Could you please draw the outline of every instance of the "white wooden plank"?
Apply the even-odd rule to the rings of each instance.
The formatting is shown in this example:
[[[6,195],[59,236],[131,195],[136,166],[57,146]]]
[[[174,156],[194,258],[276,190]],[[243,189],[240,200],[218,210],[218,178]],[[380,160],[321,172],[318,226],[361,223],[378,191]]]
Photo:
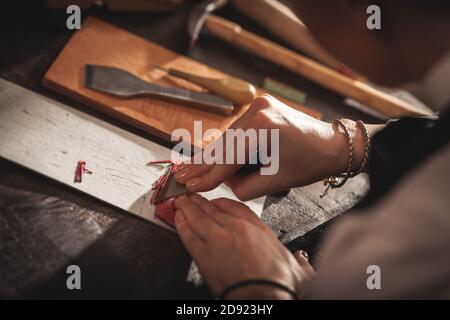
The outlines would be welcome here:
[[[171,150],[102,121],[0,78],[0,155],[5,158],[65,184],[166,228],[166,225],[154,217],[154,207],[150,205],[151,186],[161,173],[158,169],[145,166],[150,160],[170,159]],[[83,175],[82,183],[73,183],[76,166],[79,160],[85,160],[87,168],[93,171],[93,175]],[[226,197],[236,199],[230,190],[223,185],[215,190],[204,195],[208,198]],[[247,203],[259,216],[263,210],[264,197]]]

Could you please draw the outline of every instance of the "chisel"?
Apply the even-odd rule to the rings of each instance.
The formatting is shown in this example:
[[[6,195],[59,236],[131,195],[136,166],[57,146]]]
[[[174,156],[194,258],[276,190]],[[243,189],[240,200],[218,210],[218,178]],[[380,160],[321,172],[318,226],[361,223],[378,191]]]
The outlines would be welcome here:
[[[208,111],[226,115],[232,114],[234,110],[234,106],[232,101],[218,96],[177,88],[167,87],[145,81],[126,71],[113,67],[94,65],[86,65],[85,72],[85,87],[106,93],[121,97],[125,97],[148,96],[193,107],[204,111]]]
[[[231,100],[241,106],[251,103],[256,96],[256,88],[251,83],[238,79],[230,77],[218,78],[205,77],[177,69],[171,68],[166,68],[159,66],[154,66],[157,68],[166,71],[169,75],[181,78],[203,87],[212,93]]]

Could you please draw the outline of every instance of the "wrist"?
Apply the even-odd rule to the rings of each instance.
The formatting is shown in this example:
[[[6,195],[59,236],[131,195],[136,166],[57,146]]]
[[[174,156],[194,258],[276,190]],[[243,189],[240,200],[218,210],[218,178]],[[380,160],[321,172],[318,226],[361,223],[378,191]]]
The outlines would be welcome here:
[[[334,169],[331,175],[335,175],[343,173],[347,171],[349,163],[349,142],[341,127],[330,124],[332,134],[331,143],[332,157],[334,165],[332,166]],[[353,164],[352,169],[353,171],[358,170],[361,166],[364,158],[365,146],[364,134],[361,129],[357,126],[355,121],[344,119],[341,121],[345,124],[352,139],[353,151]]]

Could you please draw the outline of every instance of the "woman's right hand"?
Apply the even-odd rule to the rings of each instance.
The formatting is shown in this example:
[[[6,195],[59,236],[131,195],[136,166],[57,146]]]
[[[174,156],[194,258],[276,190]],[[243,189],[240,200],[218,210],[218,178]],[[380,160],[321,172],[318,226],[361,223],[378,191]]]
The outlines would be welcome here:
[[[243,165],[235,162],[231,164],[181,164],[176,175],[177,182],[185,184],[190,192],[203,192],[211,190],[224,182],[229,186],[240,200],[245,201],[261,196],[295,187],[306,185],[345,171],[348,164],[348,145],[347,138],[335,126],[311,117],[286,105],[270,96],[263,96],[255,99],[247,112],[232,125],[231,129],[279,129],[279,153],[274,145],[275,141],[271,141],[267,144],[262,141],[257,141],[259,148],[268,148],[272,162],[276,161],[278,152],[278,171],[271,175],[261,175],[259,171],[244,175],[238,173]],[[230,151],[243,151],[235,149],[231,150],[231,143],[223,136],[225,146],[223,160]],[[363,150],[355,149],[356,158],[355,165],[361,162]],[[353,123],[349,121],[348,126],[352,135],[356,135],[356,128]],[[356,141],[355,145],[365,146],[363,142]],[[251,157],[245,149],[246,161]],[[233,152],[235,161],[237,152]],[[276,165],[270,162],[267,166]],[[244,147],[248,149],[248,142]]]

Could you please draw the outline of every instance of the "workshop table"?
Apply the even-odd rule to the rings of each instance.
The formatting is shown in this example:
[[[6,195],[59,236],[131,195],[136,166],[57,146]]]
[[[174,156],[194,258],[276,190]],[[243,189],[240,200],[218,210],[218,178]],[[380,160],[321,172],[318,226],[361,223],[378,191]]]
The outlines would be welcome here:
[[[176,235],[82,193],[0,158],[0,298],[211,298],[206,286],[196,286],[185,280],[191,265],[191,259]],[[260,85],[265,76],[269,76],[298,88],[308,93],[306,105],[322,112],[326,120],[342,117],[372,121],[370,117],[344,105],[342,98],[274,65],[207,35],[202,35],[196,47],[186,54],[188,39],[186,28],[190,3],[182,10],[169,13],[110,13],[99,7],[83,11],[83,16],[92,15],[126,29],[172,50],[189,56],[213,67]],[[66,11],[46,11],[40,1],[27,2],[28,8],[21,7],[20,4],[5,6],[0,14],[0,76],[141,136],[165,145],[169,145],[147,133],[123,123],[43,87],[41,83],[44,74],[72,34],[65,26]],[[316,256],[318,245],[326,228],[318,226],[350,208],[363,197],[368,188],[367,179],[362,175],[350,180],[342,189],[332,191],[322,200],[319,196],[325,188],[322,183],[292,190],[286,195],[268,196],[262,218],[291,249],[302,248]],[[257,33],[276,40],[230,7],[218,11],[219,15],[230,19]],[[82,290],[68,290],[66,286],[66,267],[72,264],[80,265],[82,277]]]

